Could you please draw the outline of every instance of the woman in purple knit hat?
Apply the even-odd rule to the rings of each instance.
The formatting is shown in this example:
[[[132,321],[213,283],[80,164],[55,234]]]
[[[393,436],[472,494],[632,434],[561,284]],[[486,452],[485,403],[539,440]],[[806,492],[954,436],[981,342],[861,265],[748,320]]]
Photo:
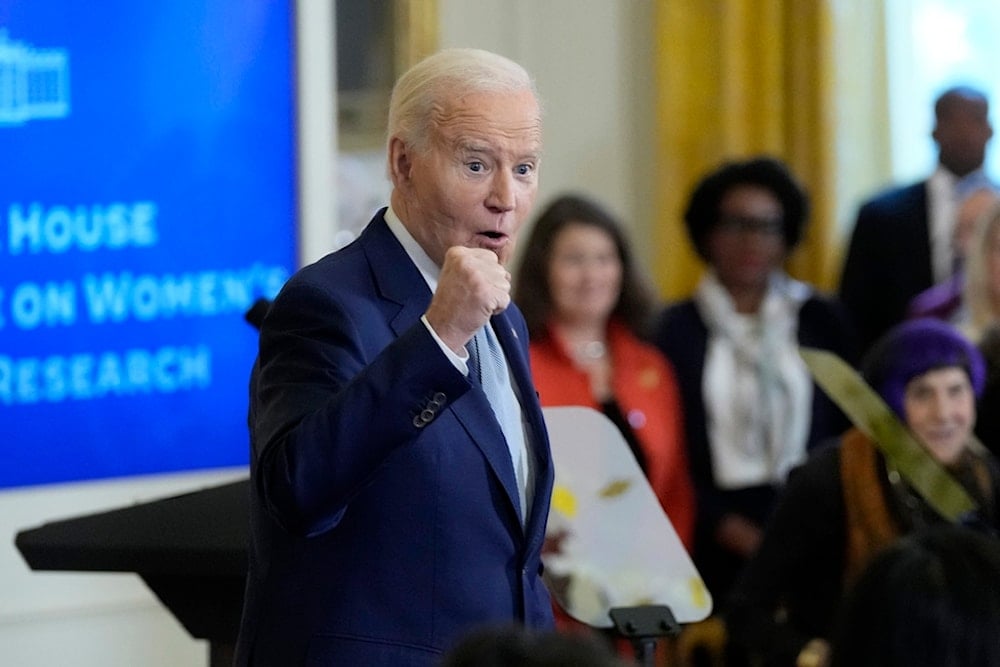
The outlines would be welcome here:
[[[836,441],[814,451],[808,461],[790,474],[759,550],[733,592],[727,624],[731,639],[755,665],[827,665],[828,641],[843,595],[876,554],[897,542],[902,536],[948,522],[904,480],[874,441],[854,427]],[[976,510],[962,518],[963,525],[995,536],[1000,512],[996,491],[1000,482],[1000,464],[974,437],[976,400],[983,387],[985,371],[981,354],[957,329],[939,320],[919,319],[905,322],[888,331],[871,349],[862,365],[862,374],[935,461],[958,482],[975,502]]]

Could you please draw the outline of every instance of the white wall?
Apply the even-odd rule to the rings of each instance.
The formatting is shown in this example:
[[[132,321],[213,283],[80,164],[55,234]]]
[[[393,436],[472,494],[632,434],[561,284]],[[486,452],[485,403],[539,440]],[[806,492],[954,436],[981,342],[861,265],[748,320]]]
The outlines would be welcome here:
[[[653,218],[653,181],[654,61],[653,0],[439,0],[441,47],[476,47],[496,51],[521,63],[534,75],[545,109],[543,132],[544,148],[536,213],[556,194],[572,189],[597,198],[617,214],[630,230],[641,260],[648,262],[653,250],[638,240],[649,237]]]
[[[996,127],[998,122],[996,112],[1000,98],[1000,81],[996,74],[996,63],[1000,55],[1000,42],[995,38],[1000,26],[1000,4],[978,0],[951,0],[945,3],[928,0],[890,0],[885,4],[889,61],[890,102],[893,179],[903,183],[923,179],[936,167],[937,148],[931,136],[934,121],[933,100],[948,87],[959,83],[977,86],[992,100],[992,121]],[[986,171],[995,178],[1000,177],[1000,151],[993,147],[986,155]]]

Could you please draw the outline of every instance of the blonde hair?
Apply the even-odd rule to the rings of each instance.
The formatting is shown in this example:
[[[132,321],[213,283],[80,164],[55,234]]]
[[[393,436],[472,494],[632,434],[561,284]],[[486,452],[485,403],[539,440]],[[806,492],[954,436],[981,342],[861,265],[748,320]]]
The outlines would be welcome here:
[[[419,151],[427,149],[430,131],[446,102],[473,93],[510,93],[528,90],[538,99],[537,91],[533,80],[522,66],[505,57],[485,50],[468,48],[454,48],[440,51],[419,62],[402,75],[393,88],[389,106],[387,142],[396,136]]]
[[[992,285],[989,271],[990,257],[993,251],[989,241],[1000,226],[1000,202],[997,202],[985,211],[976,221],[970,245],[970,251],[966,259],[965,275],[963,289],[963,300],[968,316],[964,329],[966,334],[974,341],[978,342],[987,328],[996,320],[1000,319],[1000,311],[996,310],[993,293],[1000,290],[1000,285]]]

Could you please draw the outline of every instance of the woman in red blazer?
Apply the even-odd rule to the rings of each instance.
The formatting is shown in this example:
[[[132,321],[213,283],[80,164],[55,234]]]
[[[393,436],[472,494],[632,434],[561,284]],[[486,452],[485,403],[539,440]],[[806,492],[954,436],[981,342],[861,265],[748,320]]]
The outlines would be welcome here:
[[[652,295],[637,270],[619,223],[597,203],[577,195],[566,195],[554,200],[536,221],[515,280],[514,295],[525,316],[531,336],[530,352],[532,371],[542,406],[582,405],[602,411],[619,427],[683,543],[690,548],[695,517],[694,496],[685,453],[680,395],[674,373],[663,354],[639,337],[654,305]]]

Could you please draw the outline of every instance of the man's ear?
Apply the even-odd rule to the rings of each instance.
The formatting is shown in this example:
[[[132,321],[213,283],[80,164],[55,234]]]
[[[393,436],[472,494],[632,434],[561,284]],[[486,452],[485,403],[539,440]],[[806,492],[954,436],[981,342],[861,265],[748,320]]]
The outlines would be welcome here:
[[[394,136],[389,139],[388,155],[390,176],[394,187],[401,187],[409,180],[412,163],[411,162],[411,155],[409,146],[398,137]]]

